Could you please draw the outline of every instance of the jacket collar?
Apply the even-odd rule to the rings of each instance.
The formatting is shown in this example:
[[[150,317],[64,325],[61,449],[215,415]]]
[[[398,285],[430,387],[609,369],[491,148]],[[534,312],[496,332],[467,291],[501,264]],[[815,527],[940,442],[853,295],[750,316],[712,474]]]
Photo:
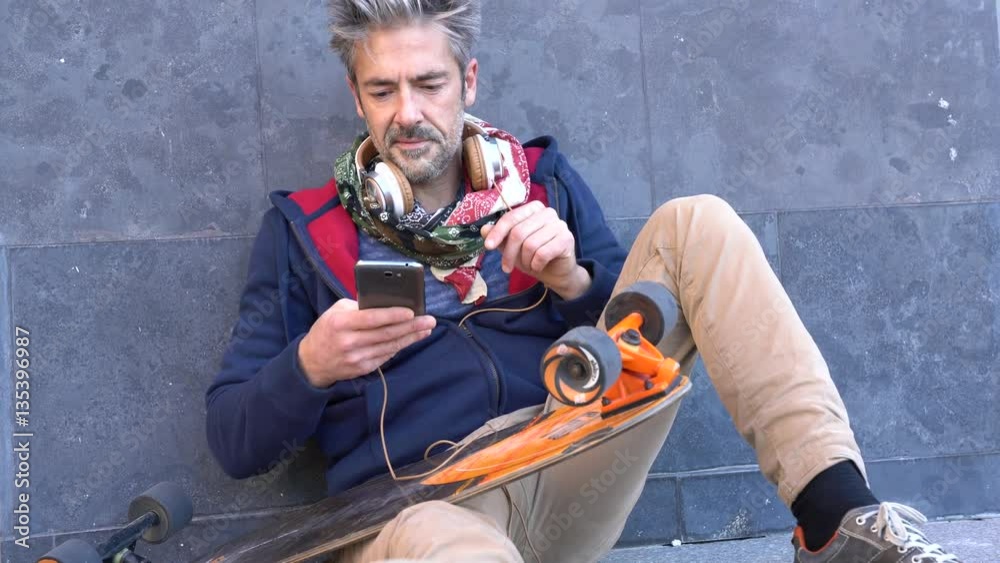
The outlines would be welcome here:
[[[357,295],[354,268],[359,256],[359,248],[357,228],[345,208],[341,205],[334,177],[323,186],[295,191],[274,191],[269,194],[269,199],[288,221],[291,231],[315,269],[328,286],[339,296],[355,299]],[[547,205],[553,199],[555,163],[558,152],[556,141],[550,136],[533,139],[523,145],[531,174],[531,184],[528,201],[538,200]],[[537,283],[536,279],[516,269],[510,276],[509,292],[513,294],[527,289]]]

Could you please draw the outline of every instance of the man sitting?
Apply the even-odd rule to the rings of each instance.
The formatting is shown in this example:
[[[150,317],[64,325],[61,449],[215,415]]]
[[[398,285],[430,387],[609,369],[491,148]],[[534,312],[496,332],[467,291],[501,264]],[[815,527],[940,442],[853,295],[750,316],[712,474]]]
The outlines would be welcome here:
[[[333,45],[348,70],[347,83],[370,133],[336,160],[335,178],[322,188],[274,194],[253,249],[238,320],[221,369],[207,393],[208,441],[226,473],[241,479],[269,466],[287,441],[316,437],[328,460],[327,483],[331,495],[421,458],[429,444],[515,423],[557,406],[543,388],[537,366],[550,343],[577,325],[603,325],[602,310],[613,294],[641,279],[661,283],[677,299],[689,327],[673,333],[658,346],[689,374],[697,353],[739,431],[756,451],[761,469],[796,516],[795,561],[804,562],[958,561],[930,542],[912,524],[923,517],[911,508],[877,501],[867,486],[862,458],[826,364],[769,265],[755,236],[727,203],[710,195],[669,200],[654,212],[628,253],[617,244],[590,189],[548,136],[521,143],[512,135],[465,114],[477,97],[478,62],[470,55],[481,25],[478,0],[334,0]],[[396,558],[450,561],[595,561],[615,544],[673,421],[661,417],[551,468],[457,506],[439,502],[421,503],[404,511],[377,536],[340,553],[342,561],[368,561]],[[426,265],[427,316],[396,308],[358,310],[353,269],[358,259],[417,259]],[[627,469],[553,543],[541,530],[551,514],[566,514],[586,484],[617,461]],[[501,153],[498,168],[479,162],[483,148]],[[751,334],[744,329],[764,317],[774,320]],[[378,190],[362,185],[376,175]]]

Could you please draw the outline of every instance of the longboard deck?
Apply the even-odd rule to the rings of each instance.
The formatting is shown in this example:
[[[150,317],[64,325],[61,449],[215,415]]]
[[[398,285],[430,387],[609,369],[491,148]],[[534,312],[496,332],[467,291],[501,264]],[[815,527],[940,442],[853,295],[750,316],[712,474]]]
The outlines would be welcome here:
[[[583,407],[562,407],[471,442],[442,469],[425,478],[395,481],[389,474],[375,478],[349,490],[294,512],[278,525],[266,527],[234,540],[195,560],[211,563],[244,563],[248,562],[289,563],[324,560],[336,550],[375,535],[402,510],[420,502],[439,500],[456,503],[516,480],[576,455],[634,427],[667,409],[679,409],[680,399],[691,389],[688,377],[679,377],[663,395],[602,418],[599,401]],[[449,450],[396,471],[399,477],[424,474],[442,464],[454,451]]]

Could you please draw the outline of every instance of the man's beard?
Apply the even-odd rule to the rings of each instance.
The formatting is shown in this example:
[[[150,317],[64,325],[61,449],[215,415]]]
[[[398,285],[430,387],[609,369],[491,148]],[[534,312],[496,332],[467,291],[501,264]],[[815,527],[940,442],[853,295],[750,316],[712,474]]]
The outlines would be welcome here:
[[[460,111],[452,128],[446,137],[430,125],[420,125],[406,128],[390,127],[384,138],[385,150],[381,156],[400,169],[411,185],[427,183],[443,174],[456,155],[461,145],[464,126],[464,111]],[[422,148],[412,150],[393,147],[398,138],[417,139],[428,141]],[[399,154],[393,154],[394,149]]]

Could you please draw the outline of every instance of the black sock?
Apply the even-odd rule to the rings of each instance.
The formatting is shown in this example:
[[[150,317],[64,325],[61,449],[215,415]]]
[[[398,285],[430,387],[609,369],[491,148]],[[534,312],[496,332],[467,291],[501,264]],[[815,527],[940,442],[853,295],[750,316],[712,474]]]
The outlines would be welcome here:
[[[845,514],[855,508],[876,504],[879,502],[872,494],[860,472],[851,461],[843,461],[832,466],[820,473],[805,487],[792,504],[791,508],[794,515],[804,532],[806,548],[815,551],[825,546],[837,530]]]

